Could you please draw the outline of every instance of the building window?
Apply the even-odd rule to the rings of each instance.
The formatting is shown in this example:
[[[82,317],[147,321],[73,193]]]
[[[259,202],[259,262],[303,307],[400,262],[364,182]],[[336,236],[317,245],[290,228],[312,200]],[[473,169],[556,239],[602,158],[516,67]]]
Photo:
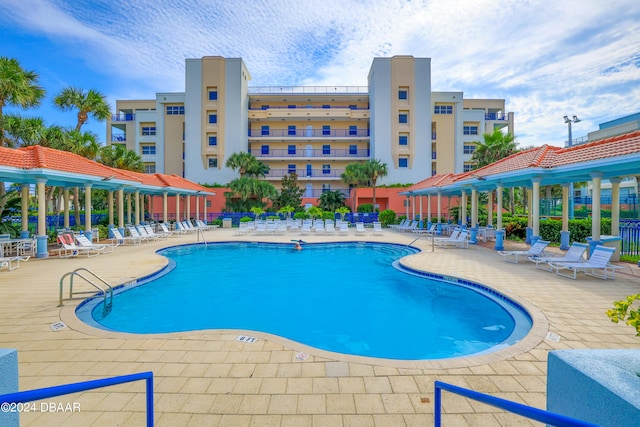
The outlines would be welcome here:
[[[407,100],[408,98],[408,91],[405,89],[400,89],[398,92],[398,99],[401,100]]]
[[[434,169],[433,168],[431,176],[432,175],[433,176],[437,175],[437,171]]]
[[[208,123],[211,124],[217,124],[217,113],[209,113],[208,116]]]
[[[328,192],[331,191],[331,184],[322,184],[322,193]]]
[[[407,111],[401,111],[399,114],[399,123],[404,124],[408,123],[408,119],[409,115]]]
[[[349,148],[349,155],[357,155],[357,145],[350,145]]]
[[[322,154],[325,155],[329,155],[331,152],[330,145],[323,145],[322,148]]]
[[[152,136],[156,135],[156,127],[154,126],[143,126],[142,129],[142,135],[145,136]]]
[[[208,138],[208,145],[211,146],[217,146],[217,136],[215,135],[209,135]]]
[[[468,172],[472,170],[473,170],[473,165],[471,164],[464,164],[463,167],[463,172]]]
[[[466,135],[478,135],[478,126],[463,126],[463,134]]]
[[[323,125],[322,128],[322,134],[323,136],[327,136],[331,134],[331,132],[330,125]]]
[[[296,170],[296,165],[294,164],[289,164],[288,167],[287,172],[288,170],[288,174],[297,173]]]
[[[269,136],[270,134],[270,129],[269,125],[264,125],[262,126],[261,127],[261,136]]]
[[[474,154],[476,147],[475,145],[464,145],[463,149],[463,153],[466,154]]]
[[[323,164],[322,167],[322,172],[324,175],[332,173],[331,172],[331,165],[329,164]]]
[[[331,108],[330,105],[326,104],[322,105],[323,110],[324,109],[328,109]]]
[[[401,168],[407,168],[408,166],[408,158],[406,157],[400,157],[398,160],[398,167]]]
[[[296,146],[294,145],[289,145],[288,148],[288,154],[291,155],[295,155],[296,153]]]
[[[211,168],[217,168],[218,166],[218,161],[217,157],[214,157],[212,156],[207,158],[208,160],[208,167]]]
[[[169,115],[184,115],[185,113],[184,106],[166,106],[166,114]]]
[[[269,145],[262,145],[261,148],[261,154],[264,155],[268,155],[269,153]]]
[[[269,109],[269,105],[262,105],[261,108],[262,110],[266,110]]]
[[[149,174],[157,173],[156,172],[156,164],[154,163],[144,163],[143,166],[144,173]]]
[[[352,136],[356,136],[357,134],[357,125],[350,125],[349,128],[349,135]]]
[[[295,125],[291,125],[289,126],[288,127],[288,135],[291,136],[296,136],[296,127]]]
[[[402,135],[399,135],[399,145],[406,146],[408,145],[408,135],[404,134],[400,134]]]
[[[450,105],[435,105],[434,108],[434,114],[452,114],[453,112],[452,108],[454,108]]]
[[[141,145],[141,151],[142,155],[155,155],[156,153],[156,148],[155,144],[148,144],[144,145]]]
[[[291,109],[295,109],[296,107],[296,105],[288,105],[288,108]]]
[[[218,98],[218,94],[217,89],[209,89],[208,94],[208,99],[211,101],[216,101]]]
[[[351,104],[350,106],[349,104],[349,109],[354,110],[358,109],[357,108],[357,105],[353,104]]]

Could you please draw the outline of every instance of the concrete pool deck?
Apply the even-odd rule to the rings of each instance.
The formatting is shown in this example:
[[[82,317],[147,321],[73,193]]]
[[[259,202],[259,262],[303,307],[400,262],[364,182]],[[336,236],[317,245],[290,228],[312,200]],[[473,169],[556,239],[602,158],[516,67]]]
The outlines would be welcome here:
[[[610,322],[605,312],[614,302],[640,290],[640,269],[627,263],[614,280],[603,280],[581,275],[575,281],[536,269],[531,262],[508,263],[492,249],[492,244],[470,245],[470,249],[432,249],[430,241],[424,237],[413,244],[424,252],[405,258],[404,263],[411,267],[476,281],[504,293],[527,308],[534,319],[534,330],[517,345],[488,355],[439,361],[395,361],[336,355],[262,333],[245,333],[260,338],[254,344],[235,341],[242,331],[205,331],[145,336],[106,332],[89,327],[76,318],[73,311],[79,301],[66,301],[64,307],[58,308],[59,279],[67,272],[85,266],[115,285],[155,272],[167,263],[155,250],[168,246],[197,242],[194,235],[135,246],[121,246],[112,253],[91,258],[31,260],[12,272],[0,271],[0,347],[18,349],[20,391],[153,370],[156,426],[433,426],[433,380],[439,380],[544,409],[546,405],[546,364],[548,351],[558,349],[640,349],[640,340],[630,326]],[[36,412],[21,414],[21,426],[145,425],[144,382],[139,382],[50,399],[50,403],[80,403],[81,412]],[[470,426],[540,425],[491,407],[444,392],[443,397],[443,425]],[[414,234],[385,231],[384,235],[304,236],[304,241],[380,241],[407,244],[415,238]],[[208,241],[247,241],[288,242],[299,235],[265,236],[235,236],[235,230],[220,229],[204,233]],[[62,320],[68,327],[53,331],[51,325]],[[548,331],[559,336],[559,340],[546,338]],[[309,355],[304,361],[295,358],[300,352]],[[522,246],[507,242],[515,248]]]

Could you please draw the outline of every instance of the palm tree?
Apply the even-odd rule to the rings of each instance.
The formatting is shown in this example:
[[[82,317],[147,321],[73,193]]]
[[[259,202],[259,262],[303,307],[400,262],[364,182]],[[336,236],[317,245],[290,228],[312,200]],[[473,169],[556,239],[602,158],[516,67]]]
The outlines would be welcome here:
[[[319,198],[319,207],[324,210],[333,212],[340,207],[344,206],[344,196],[342,192],[337,190],[335,191],[327,191],[323,192]]]
[[[0,147],[7,146],[5,139],[2,123],[3,111],[3,106],[15,106],[23,109],[38,106],[45,95],[44,89],[38,85],[38,80],[39,76],[35,72],[24,70],[16,59],[1,56],[0,59]],[[1,212],[6,199],[4,182],[0,182],[0,210]]]
[[[75,130],[79,131],[83,124],[87,122],[90,114],[99,121],[107,120],[110,116],[110,109],[104,96],[98,91],[91,89],[87,92],[77,88],[69,87],[62,90],[59,95],[54,98],[54,105],[63,111],[73,110],[77,110],[77,121]]]
[[[488,165],[517,152],[517,144],[513,135],[509,133],[505,134],[498,129],[497,129],[492,133],[483,133],[483,141],[475,141],[476,149],[471,159],[476,163],[478,168]]]
[[[368,159],[363,165],[363,170],[365,176],[372,186],[372,202],[374,211],[375,211],[376,201],[376,184],[378,179],[387,176],[388,172],[387,165],[378,159]]]
[[[345,171],[340,176],[341,180],[354,189],[353,196],[354,199],[352,204],[352,208],[354,211],[358,208],[355,206],[356,202],[356,192],[358,187],[367,183],[367,179],[364,170],[363,163],[350,163],[345,167]]]
[[[100,150],[98,160],[99,162],[108,166],[120,169],[138,172],[142,172],[144,169],[141,157],[135,151],[127,149],[125,145],[115,144],[113,145],[103,146]]]
[[[37,145],[54,148],[58,148],[66,138],[64,130],[59,126],[55,125],[47,127],[42,118],[38,117],[30,118],[26,118],[16,115],[4,115],[0,120],[1,125],[5,132],[5,141],[7,146],[12,147],[17,147]]]
[[[240,177],[244,177],[246,175],[256,177],[264,177],[270,170],[268,166],[258,160],[256,157],[249,153],[245,152],[233,153],[227,160],[226,166],[232,169],[239,171]]]

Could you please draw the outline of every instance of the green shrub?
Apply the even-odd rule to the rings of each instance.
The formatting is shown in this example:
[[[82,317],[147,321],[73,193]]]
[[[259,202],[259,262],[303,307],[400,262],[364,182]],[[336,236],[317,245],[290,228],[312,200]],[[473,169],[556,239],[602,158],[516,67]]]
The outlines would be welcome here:
[[[248,216],[243,216],[245,217],[240,218],[240,222],[250,222],[254,220],[254,219]]]
[[[391,210],[385,210],[379,214],[378,218],[381,223],[383,227],[387,227],[391,224],[395,224],[396,222],[396,215],[395,211]]]
[[[302,219],[302,220],[311,218],[310,217],[310,215],[306,212],[302,212],[296,212],[293,217],[295,219]]]
[[[333,212],[329,211],[323,211],[321,215],[321,219],[325,220],[330,219],[328,220],[333,220],[335,219],[335,215]]]
[[[215,226],[222,227],[223,222],[222,219],[216,219],[211,222],[211,224]]]
[[[373,205],[371,204],[362,204],[358,206],[357,212],[360,213],[372,213],[373,211]]]

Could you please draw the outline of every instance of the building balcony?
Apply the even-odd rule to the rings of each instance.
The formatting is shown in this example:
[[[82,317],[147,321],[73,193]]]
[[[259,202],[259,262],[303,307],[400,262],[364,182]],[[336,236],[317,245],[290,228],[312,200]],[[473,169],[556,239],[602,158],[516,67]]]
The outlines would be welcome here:
[[[118,135],[111,135],[111,142],[126,142],[127,140],[126,135],[120,134]]]
[[[111,116],[111,121],[114,122],[123,122],[134,121],[135,119],[135,114],[131,113],[124,113],[120,114],[115,114]]]
[[[347,105],[343,106],[329,106],[325,107],[319,106],[303,106],[277,106],[265,107],[258,109],[249,109],[249,119],[281,119],[285,118],[290,119],[300,118],[313,119],[356,119],[369,118],[369,108],[359,108]]]
[[[278,158],[287,159],[314,158],[319,159],[326,158],[337,159],[335,158],[355,159],[365,159],[369,157],[370,153],[369,149],[358,149],[354,151],[349,149],[335,149],[325,150],[321,148],[315,149],[301,149],[294,152],[287,149],[271,149],[267,152],[263,152],[260,148],[256,149],[250,149],[249,152],[259,159],[274,159]]]
[[[248,92],[250,95],[265,94],[271,95],[288,94],[317,94],[321,95],[340,94],[368,94],[369,88],[368,86],[252,86],[248,87]]]
[[[305,189],[304,193],[303,193],[302,197],[309,198],[317,198],[321,197],[322,194],[329,191],[338,191],[343,194],[344,198],[349,198],[350,196],[350,189],[338,188],[334,189]]]
[[[485,113],[485,120],[500,121],[508,121],[509,119],[508,115],[505,115],[501,113]]]
[[[332,129],[328,130],[322,129],[305,129],[273,129],[269,130],[255,129],[249,129],[248,136],[252,138],[322,138],[326,139],[331,138],[367,138],[371,135],[369,129]]]
[[[288,175],[291,173],[296,173],[299,179],[312,179],[323,180],[323,179],[335,181],[336,180],[340,180],[340,176],[344,173],[344,169],[332,169],[328,170],[324,169],[290,169],[272,169],[265,175],[265,179],[274,179],[279,180],[283,177]]]

